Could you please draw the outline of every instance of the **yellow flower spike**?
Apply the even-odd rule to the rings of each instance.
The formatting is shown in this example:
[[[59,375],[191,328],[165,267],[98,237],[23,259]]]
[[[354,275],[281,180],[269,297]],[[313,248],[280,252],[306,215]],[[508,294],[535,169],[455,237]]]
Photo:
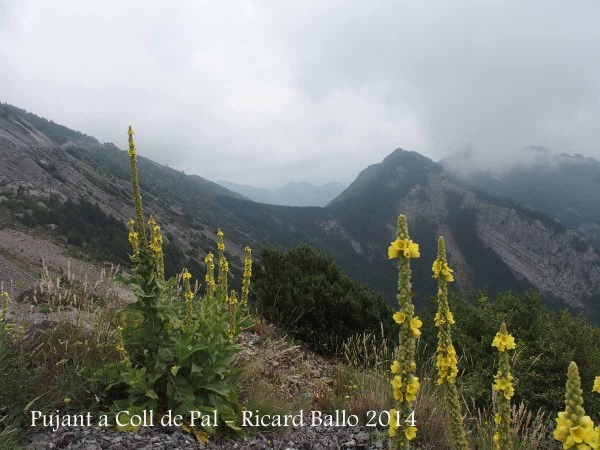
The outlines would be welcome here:
[[[503,352],[507,350],[511,350],[515,348],[516,344],[513,336],[505,333],[500,332],[496,334],[496,335],[493,341],[492,346],[497,347],[500,352]]]
[[[388,258],[397,259],[398,269],[398,293],[397,298],[399,307],[392,317],[399,327],[399,338],[395,358],[391,366],[393,376],[391,382],[393,395],[398,404],[394,416],[397,420],[390,420],[389,433],[392,441],[392,448],[405,450],[409,448],[409,441],[416,436],[416,427],[410,426],[406,420],[414,410],[413,404],[416,399],[419,388],[419,380],[415,375],[416,367],[415,358],[416,340],[421,334],[420,328],[423,323],[414,314],[414,306],[412,302],[412,293],[410,260],[420,256],[418,244],[412,242],[408,233],[407,221],[405,215],[400,215],[398,221],[397,236],[388,249]]]
[[[183,295],[186,302],[187,313],[188,315],[188,319],[191,319],[193,314],[193,301],[194,295],[192,291],[190,282],[191,278],[191,275],[187,268],[184,268],[182,273],[183,287]]]
[[[432,264],[433,277],[438,280],[438,287],[437,296],[438,308],[434,318],[435,324],[438,328],[438,342],[436,358],[436,366],[438,370],[438,376],[437,383],[440,387],[443,397],[443,405],[452,444],[452,448],[464,450],[468,448],[463,422],[460,398],[455,383],[458,372],[458,365],[456,351],[452,342],[451,327],[455,322],[448,303],[448,282],[452,281],[451,276],[452,270],[448,267],[444,239],[439,236],[437,258]]]
[[[160,229],[160,227],[150,215],[148,223],[150,227],[150,241],[149,245],[154,261],[157,274],[160,279],[164,279],[164,259],[162,247],[163,241],[162,235]]]
[[[492,342],[492,346],[497,347],[499,351],[498,370],[494,378],[492,389],[498,393],[496,415],[498,419],[496,422],[495,431],[499,438],[495,442],[496,448],[500,450],[509,449],[513,448],[511,429],[511,406],[510,401],[514,393],[514,388],[512,384],[513,378],[510,369],[508,351],[517,347],[513,337],[508,334],[505,323],[502,323],[501,328]]]
[[[242,305],[247,305],[249,293],[250,284],[250,280],[252,275],[252,263],[251,248],[247,246],[245,249],[245,254],[244,269],[241,294],[241,301]]]
[[[219,227],[217,232],[218,240],[217,246],[219,253],[219,257],[223,257],[222,256],[221,252],[224,252],[225,248],[224,242],[223,238],[224,234],[220,228]]]
[[[231,341],[233,341],[236,335],[237,331],[236,326],[237,328],[237,309],[238,303],[237,294],[235,290],[231,290],[230,294],[228,298],[229,308],[229,325],[228,336]]]
[[[130,159],[130,166],[132,187],[134,204],[136,216],[136,230],[138,234],[139,241],[141,246],[146,246],[146,236],[145,223],[143,215],[142,199],[139,187],[137,159],[137,150],[133,137],[134,131],[130,125],[128,131],[129,148],[128,152]]]
[[[225,256],[225,247],[223,238],[224,234],[220,228],[217,230],[218,242],[219,269],[218,276],[218,285],[220,288],[220,297],[223,301],[227,301],[228,297],[228,274],[229,268],[227,260]]]
[[[212,297],[215,291],[215,283],[214,272],[215,264],[214,266],[213,255],[210,251],[205,258],[206,270],[205,280],[206,288],[206,295]]]
[[[6,316],[8,311],[9,293],[3,290],[1,295],[2,301],[2,305],[0,311],[0,322],[4,322],[6,320]]]
[[[127,223],[129,231],[128,239],[132,247],[134,259],[139,256],[139,235],[135,227],[135,223],[131,218]]]
[[[565,411],[559,412],[556,421],[557,425],[553,433],[553,437],[563,444],[563,449],[596,449],[600,448],[600,435],[598,427],[595,427],[591,418],[585,414],[583,406],[583,401],[580,377],[576,363],[572,361],[569,366],[567,376],[565,400]]]

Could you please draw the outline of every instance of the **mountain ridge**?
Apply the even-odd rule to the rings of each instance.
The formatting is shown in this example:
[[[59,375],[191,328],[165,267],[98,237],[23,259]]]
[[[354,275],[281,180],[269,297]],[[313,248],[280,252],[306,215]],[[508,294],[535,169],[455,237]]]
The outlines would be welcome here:
[[[524,162],[514,164],[497,172],[489,170],[461,170],[460,167],[469,167],[468,155],[458,155],[440,162],[444,167],[462,181],[495,196],[518,201],[532,208],[556,218],[566,226],[575,229],[594,245],[596,249],[600,249],[600,160],[578,154],[571,155],[564,153],[554,154],[540,147],[530,147],[525,150]]]
[[[224,229],[234,282],[239,281],[244,245],[251,245],[257,254],[261,247],[274,246],[284,249],[305,243],[329,253],[351,277],[385,293],[390,303],[394,301],[396,285],[395,263],[387,260],[387,246],[394,237],[398,213],[407,214],[412,238],[421,245],[421,257],[413,263],[413,279],[419,303],[435,293],[430,267],[435,255],[437,236],[441,234],[446,238],[450,263],[456,274],[456,289],[469,295],[482,287],[491,291],[537,289],[545,295],[548,302],[583,310],[593,317],[599,312],[594,299],[600,292],[600,256],[583,237],[544,214],[473,189],[438,164],[418,153],[397,149],[382,161],[365,168],[348,188],[325,207],[288,207],[256,203],[199,176],[191,176],[139,157],[140,180],[146,208],[164,228],[166,255],[193,268],[201,280],[203,255],[214,248],[216,227]],[[128,154],[112,144],[101,144],[85,138],[77,140],[78,135],[60,135],[60,128],[50,130],[57,135],[52,140],[23,115],[19,118],[29,124],[25,129],[0,118],[0,154],[6,163],[0,169],[0,196],[13,198],[26,191],[27,205],[39,202],[47,208],[53,204],[49,199],[91,202],[121,222],[134,215],[130,198]],[[11,227],[24,221],[9,210],[3,226]],[[15,134],[14,126],[26,133],[18,141],[2,138],[3,134]],[[18,214],[32,215],[25,209]],[[38,206],[27,206],[35,212]]]
[[[258,188],[254,186],[234,183],[229,181],[219,180],[217,183],[253,201],[261,203],[283,206],[325,206],[342,192],[347,187],[342,184],[335,182],[329,182],[322,185],[317,185],[307,182],[289,182],[274,190],[262,188]]]

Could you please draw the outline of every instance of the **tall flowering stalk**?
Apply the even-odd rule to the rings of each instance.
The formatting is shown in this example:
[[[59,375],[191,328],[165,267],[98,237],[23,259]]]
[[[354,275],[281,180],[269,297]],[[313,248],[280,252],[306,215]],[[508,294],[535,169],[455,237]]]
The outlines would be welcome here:
[[[194,296],[193,292],[192,292],[190,280],[191,280],[191,275],[187,268],[184,268],[182,273],[183,287],[183,294],[186,304],[186,308],[188,316],[188,320],[192,318],[193,310],[193,306],[192,304]]]
[[[245,257],[243,279],[242,283],[241,298],[241,305],[247,305],[249,293],[251,274],[252,276],[252,265],[251,248],[247,246],[245,248]]]
[[[228,298],[229,308],[229,327],[228,336],[230,340],[233,340],[236,333],[237,320],[238,304],[238,299],[236,290],[231,290],[230,294]]]
[[[150,217],[148,223],[150,227],[150,247],[155,264],[157,274],[160,279],[164,279],[164,259],[163,252],[162,248],[163,240],[159,225],[155,221],[152,217]]]
[[[225,256],[225,247],[223,237],[223,231],[219,228],[217,233],[218,239],[219,270],[218,279],[218,284],[220,287],[220,294],[222,299],[226,301],[228,297],[228,275],[229,269],[228,262]]]
[[[400,215],[398,219],[397,234],[397,239],[392,242],[388,250],[389,259],[398,259],[398,293],[397,297],[399,309],[392,317],[400,327],[399,334],[399,343],[396,352],[396,357],[391,367],[393,377],[391,381],[394,397],[397,401],[397,409],[390,410],[389,434],[392,440],[392,447],[396,449],[408,449],[410,440],[415,438],[417,431],[415,424],[413,407],[420,385],[416,372],[415,353],[417,340],[421,334],[420,328],[422,324],[418,317],[414,316],[414,306],[412,302],[410,259],[420,257],[419,246],[409,238],[406,216]]]
[[[128,239],[132,247],[133,255],[134,259],[139,257],[139,235],[136,229],[135,223],[131,218],[128,222],[128,228],[129,230]]]
[[[456,351],[453,345],[451,335],[451,327],[455,322],[448,303],[448,283],[454,281],[452,271],[447,263],[444,238],[439,236],[438,245],[438,255],[432,266],[433,275],[438,281],[438,291],[437,295],[438,309],[435,318],[435,324],[438,328],[438,335],[437,358],[436,364],[438,372],[437,384],[440,385],[444,399],[444,409],[447,417],[452,445],[453,449],[467,450],[468,446],[464,430],[459,396],[455,381],[458,372]]]
[[[562,443],[565,450],[579,450],[600,449],[600,431],[599,427],[594,428],[594,424],[591,418],[585,414],[583,406],[583,401],[580,377],[576,363],[572,361],[569,365],[568,370],[566,386],[565,405],[565,411],[559,412],[556,421],[557,425],[553,434],[554,438]],[[600,383],[597,378],[593,388],[600,390]],[[599,386],[595,386],[598,382]]]
[[[5,291],[4,290],[1,294],[2,303],[0,308],[0,322],[4,322],[5,321],[8,310],[9,294]]]
[[[215,284],[214,269],[215,267],[212,252],[209,252],[205,258],[206,270],[205,280],[206,288],[206,295],[210,297],[214,296],[215,290]]]
[[[129,148],[128,152],[130,159],[130,165],[134,204],[136,216],[136,228],[140,245],[145,246],[146,244],[146,235],[145,224],[142,205],[142,199],[139,187],[137,159],[137,152],[135,142],[133,138],[134,132],[130,125],[128,131]]]
[[[511,434],[511,408],[510,401],[514,394],[514,388],[512,383],[513,377],[510,370],[508,351],[516,348],[516,344],[513,336],[508,333],[505,323],[502,323],[501,328],[493,340],[492,345],[497,348],[499,352],[498,369],[492,389],[498,393],[497,398],[497,410],[494,418],[495,424],[495,432],[493,436],[493,441],[496,449],[501,450],[511,450],[513,446]]]

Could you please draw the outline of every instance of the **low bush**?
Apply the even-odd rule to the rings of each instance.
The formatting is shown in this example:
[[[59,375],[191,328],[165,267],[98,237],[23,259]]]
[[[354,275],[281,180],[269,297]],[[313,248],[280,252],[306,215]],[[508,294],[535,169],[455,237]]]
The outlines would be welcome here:
[[[388,335],[392,325],[391,310],[382,294],[375,293],[344,274],[331,257],[306,245],[301,245],[286,252],[271,248],[262,249],[261,258],[261,265],[255,272],[255,279],[253,283],[253,292],[257,310],[268,321],[278,324],[318,352],[331,354],[336,352],[341,343],[353,335],[367,332]]]

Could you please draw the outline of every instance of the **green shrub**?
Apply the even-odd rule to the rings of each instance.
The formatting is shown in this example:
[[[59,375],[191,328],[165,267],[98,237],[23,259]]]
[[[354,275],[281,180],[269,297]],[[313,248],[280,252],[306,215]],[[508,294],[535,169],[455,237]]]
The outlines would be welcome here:
[[[371,333],[388,335],[392,327],[392,312],[382,294],[375,293],[345,275],[334,262],[331,257],[306,245],[301,245],[286,252],[270,248],[264,249],[261,254],[261,267],[255,271],[255,280],[253,284],[253,292],[257,309],[266,319],[281,326],[303,341],[313,349],[323,353],[334,353],[340,344],[353,335],[361,333]]]
[[[597,415],[600,411],[600,398],[590,393],[594,375],[600,365],[600,329],[592,325],[582,316],[573,316],[567,310],[556,311],[544,306],[539,293],[529,292],[522,295],[504,293],[497,296],[493,302],[481,295],[474,305],[457,296],[451,296],[450,303],[456,322],[454,341],[457,352],[460,357],[459,370],[464,371],[458,379],[460,389],[479,406],[491,403],[490,381],[495,373],[494,351],[489,345],[501,323],[505,321],[520,346],[511,362],[515,381],[515,404],[523,402],[529,409],[543,408],[547,412],[560,411],[564,402],[564,387],[566,380],[566,368],[573,359],[581,369],[585,402],[590,413]],[[433,318],[435,305],[430,304],[422,315],[425,321],[421,346],[426,349],[420,356],[426,360],[435,349]]]

